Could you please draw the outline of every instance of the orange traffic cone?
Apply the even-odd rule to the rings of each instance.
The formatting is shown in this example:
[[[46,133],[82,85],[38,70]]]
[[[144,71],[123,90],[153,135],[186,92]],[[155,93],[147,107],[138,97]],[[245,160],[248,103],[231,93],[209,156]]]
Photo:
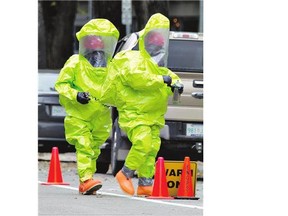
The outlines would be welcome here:
[[[163,157],[159,157],[156,163],[156,169],[155,173],[154,182],[153,186],[152,195],[147,197],[147,198],[154,199],[173,199],[173,197],[169,196],[168,188],[167,183],[165,170],[164,159]]]
[[[190,157],[185,157],[181,174],[181,178],[179,187],[177,193],[176,199],[200,199],[196,197],[195,198],[195,193],[192,181],[191,171],[190,164]]]
[[[46,183],[42,183],[42,185],[69,185],[69,183],[64,183],[62,177],[61,169],[59,159],[58,147],[53,147],[52,149],[52,153],[51,158],[49,171],[48,180]]]

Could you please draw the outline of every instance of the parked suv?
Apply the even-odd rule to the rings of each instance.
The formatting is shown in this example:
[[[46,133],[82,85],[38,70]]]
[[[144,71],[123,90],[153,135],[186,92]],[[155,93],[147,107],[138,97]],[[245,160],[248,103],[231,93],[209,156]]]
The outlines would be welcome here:
[[[158,156],[162,156],[166,160],[183,160],[185,156],[189,156],[192,161],[203,161],[203,33],[181,32],[170,32],[169,45],[168,68],[178,75],[184,85],[184,91],[181,96],[180,103],[174,104],[170,96],[167,112],[165,116],[165,125],[161,132],[161,147]],[[131,147],[131,143],[125,133],[119,128],[117,108],[113,108],[112,113],[113,125],[111,145],[111,166],[112,174],[115,175],[122,167],[126,157]],[[128,49],[138,50],[138,33],[136,32],[125,37],[118,42],[116,53]]]

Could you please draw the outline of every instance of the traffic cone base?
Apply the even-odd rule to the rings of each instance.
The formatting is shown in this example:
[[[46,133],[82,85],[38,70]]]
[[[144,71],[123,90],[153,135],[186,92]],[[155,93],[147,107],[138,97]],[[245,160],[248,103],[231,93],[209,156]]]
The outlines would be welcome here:
[[[196,200],[201,199],[198,197],[192,197],[178,196],[180,197],[176,196],[173,198],[178,199],[183,199]]]
[[[174,199],[174,197],[168,196],[169,197],[165,196],[149,196],[145,198],[152,199]]]
[[[51,158],[49,170],[48,179],[46,183],[40,183],[43,185],[69,185],[69,183],[64,183],[62,179],[61,167],[60,165],[59,156],[58,147],[53,147],[52,149],[52,153]]]
[[[174,199],[173,197],[169,196],[168,188],[167,184],[165,168],[164,162],[164,158],[162,157],[158,157],[158,159],[156,163],[156,169],[154,178],[154,182],[151,196],[146,197],[149,199]]]
[[[44,182],[46,183],[41,183],[41,185],[70,185],[70,183],[58,182],[50,182],[52,183],[48,182]]]

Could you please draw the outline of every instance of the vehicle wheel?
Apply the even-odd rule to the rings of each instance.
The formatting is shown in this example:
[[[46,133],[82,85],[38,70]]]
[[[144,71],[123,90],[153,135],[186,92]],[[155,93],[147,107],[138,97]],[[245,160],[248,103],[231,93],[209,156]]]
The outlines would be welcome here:
[[[118,118],[116,118],[114,123],[113,126],[113,132],[111,150],[111,170],[113,175],[115,176],[119,170],[123,167],[124,163],[124,161],[121,161],[117,159],[118,155],[118,152],[120,144],[124,140],[121,138],[120,129],[118,123]]]
[[[109,165],[111,165],[109,163],[99,162],[97,162],[97,167],[96,165],[97,168],[96,173],[100,173],[105,174],[107,173],[109,169]]]

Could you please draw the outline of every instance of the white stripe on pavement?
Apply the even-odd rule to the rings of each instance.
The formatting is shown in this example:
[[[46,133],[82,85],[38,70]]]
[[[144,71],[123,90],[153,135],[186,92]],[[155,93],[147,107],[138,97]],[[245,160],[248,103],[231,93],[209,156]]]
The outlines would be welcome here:
[[[147,202],[156,203],[167,205],[182,207],[192,208],[203,209],[203,207],[202,206],[190,205],[175,203],[170,202],[166,202],[159,200],[148,199],[144,198],[131,196],[118,194],[105,192],[99,191],[96,193],[100,195],[105,195],[110,196],[121,197],[136,200],[143,201]],[[78,188],[73,187],[69,186],[61,185],[49,185],[52,186],[68,189],[78,191]],[[46,183],[44,182],[38,181],[38,183]]]

